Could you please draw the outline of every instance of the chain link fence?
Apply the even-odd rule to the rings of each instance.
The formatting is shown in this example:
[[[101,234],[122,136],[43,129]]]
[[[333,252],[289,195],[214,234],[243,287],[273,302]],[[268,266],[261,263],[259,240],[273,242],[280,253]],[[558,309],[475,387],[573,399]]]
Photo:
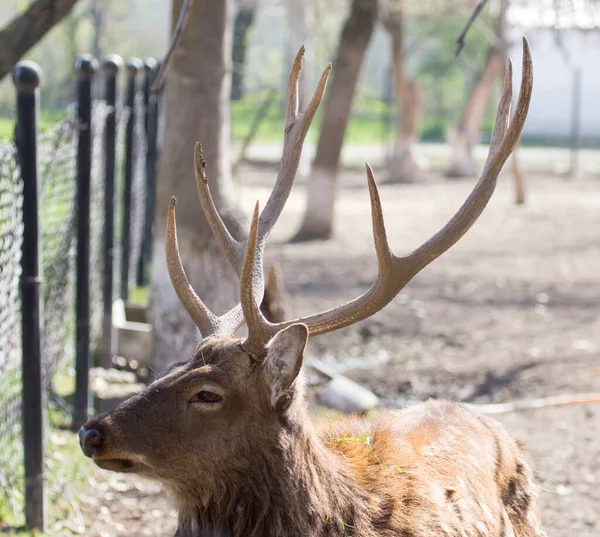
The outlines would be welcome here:
[[[135,101],[135,115],[134,134],[133,153],[134,157],[132,185],[131,228],[131,237],[129,257],[129,288],[136,286],[136,268],[142,252],[142,245],[144,233],[144,222],[145,218],[147,181],[146,176],[146,164],[147,144],[145,120],[145,108],[142,94],[138,94]]]
[[[0,504],[5,505],[7,510],[17,512],[23,497],[17,493],[21,485],[22,474],[15,471],[23,459],[23,447],[20,441],[21,377],[21,356],[19,352],[21,336],[20,326],[19,287],[21,244],[23,231],[21,207],[22,203],[22,187],[19,177],[16,159],[16,148],[10,145],[0,146]]]
[[[50,426],[69,426],[72,411],[70,395],[64,392],[64,378],[72,385],[76,358],[76,317],[75,312],[77,232],[77,155],[79,128],[74,105],[67,117],[38,139],[38,157],[40,181],[39,217],[41,238],[41,291],[43,304],[41,324],[42,380],[45,397],[46,441],[53,442]],[[0,527],[5,519],[17,525],[23,524],[24,502],[23,488],[22,389],[22,365],[21,339],[20,264],[23,233],[22,188],[16,147],[10,143],[0,144]],[[92,108],[92,147],[89,220],[90,224],[90,260],[89,283],[90,311],[90,346],[93,356],[100,344],[102,336],[104,264],[103,239],[104,231],[105,121],[109,108],[104,101],[96,101]],[[144,102],[140,91],[136,99],[136,119],[133,145],[132,220],[129,257],[130,261],[129,285],[134,285],[135,269],[142,247],[146,192],[146,151]],[[117,186],[115,198],[115,264],[113,268],[114,298],[120,294],[120,258],[125,131],[130,110],[119,105],[117,116]],[[79,518],[75,497],[70,484],[55,471],[61,463],[50,449],[46,449],[45,469],[47,477],[49,502],[54,510],[75,512],[75,520]]]
[[[117,120],[116,137],[116,158],[117,166],[115,180],[115,198],[122,201],[124,194],[124,166],[119,164],[125,162],[125,150],[127,123],[129,118],[130,112],[127,107],[118,107],[116,115]],[[115,208],[115,236],[113,266],[113,296],[119,296],[121,291],[122,246],[123,216],[123,204],[119,203]]]
[[[103,211],[105,190],[104,185],[105,164],[103,143],[105,131],[105,121],[108,111],[108,107],[104,101],[98,101],[94,104],[92,116],[93,142],[90,209],[90,266],[96,269],[90,271],[90,337],[93,344],[100,341],[102,328],[102,317],[103,313],[102,302],[103,267],[102,242],[104,227],[104,215]]]
[[[73,362],[74,354],[73,348],[75,320],[74,310],[75,254],[76,229],[75,225],[76,207],[75,197],[77,192],[76,173],[77,128],[73,118],[69,117],[59,123],[49,132],[40,139],[38,150],[39,167],[41,178],[40,203],[43,313],[42,350],[42,366],[44,387],[48,390],[50,403],[55,402],[50,385],[53,376],[58,370]]]

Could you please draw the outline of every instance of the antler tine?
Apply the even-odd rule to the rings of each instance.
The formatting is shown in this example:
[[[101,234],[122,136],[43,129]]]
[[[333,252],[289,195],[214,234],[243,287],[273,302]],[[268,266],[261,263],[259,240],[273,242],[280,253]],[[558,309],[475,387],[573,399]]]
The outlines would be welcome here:
[[[497,116],[491,138],[490,145],[489,154],[496,154],[506,135],[509,126],[510,112],[513,94],[512,89],[512,81],[513,67],[510,57],[508,60],[503,89],[500,101],[498,105]]]
[[[305,112],[305,117],[310,118],[307,125],[306,130],[307,131],[316,113],[324,95],[325,90],[329,75],[333,65],[329,62],[322,74],[313,97],[309,103]]]
[[[280,215],[287,200],[295,179],[304,141],[324,94],[331,69],[331,63],[328,64],[322,74],[314,94],[306,110],[298,114],[298,81],[304,50],[303,45],[297,55],[290,73],[288,91],[288,109],[285,128],[283,150],[280,171],[270,196],[261,214],[259,222],[259,253],[263,242],[267,237]]]
[[[221,218],[214,204],[210,190],[207,176],[205,171],[206,163],[203,156],[201,143],[196,142],[194,150],[194,166],[196,185],[201,205],[205,216],[227,259],[238,275],[240,275],[244,253],[244,244],[233,238]]]
[[[512,97],[512,67],[509,62],[503,94],[498,107],[497,116],[488,157],[479,181],[463,205],[448,223],[435,235],[406,258],[411,260],[414,264],[414,275],[428,264],[447,250],[463,236],[479,217],[487,204],[496,187],[497,179],[503,165],[514,148],[522,130],[528,111],[532,88],[533,79],[531,55],[527,40],[523,38],[523,63],[521,88],[513,120],[507,125]]]
[[[378,262],[379,278],[387,278],[391,272],[393,265],[394,256],[389,247],[380,198],[372,169],[368,163],[365,163],[371,206],[374,243]]]
[[[271,324],[264,318],[256,299],[257,279],[263,277],[262,266],[258,264],[259,259],[257,253],[258,239],[259,205],[257,201],[255,207],[240,279],[240,290],[241,306],[248,329],[248,335],[243,345],[248,353],[258,359],[262,357],[266,351],[266,345],[270,339],[277,331],[277,325]]]
[[[247,303],[244,313],[252,316],[258,326],[257,331],[264,338],[270,333],[295,323],[307,324],[311,336],[322,334],[347,326],[364,319],[380,310],[423,268],[457,242],[479,217],[493,193],[500,170],[516,143],[523,127],[530,101],[533,77],[530,51],[526,39],[523,43],[523,68],[520,94],[513,121],[507,124],[512,96],[512,72],[509,64],[502,98],[499,104],[490,153],[480,179],[463,205],[447,224],[435,235],[412,253],[404,257],[397,257],[389,250],[379,196],[372,171],[367,164],[367,174],[371,204],[374,240],[380,274],[375,283],[359,297],[334,309],[299,319],[276,324],[267,323],[256,314],[256,304]]]
[[[168,272],[177,296],[193,320],[200,330],[202,334],[211,334],[215,332],[217,328],[217,319],[203,303],[192,288],[186,275],[182,264],[178,246],[175,211],[176,198],[172,197],[170,202],[167,220],[166,240],[165,249]]]
[[[497,174],[518,142],[521,133],[528,113],[533,85],[533,68],[530,47],[527,39],[523,36],[522,81],[517,104],[514,115],[509,125],[505,136],[495,152],[490,151],[490,155],[484,169],[484,175],[487,169],[498,169]],[[492,146],[494,143],[494,138],[492,138]],[[509,62],[509,73],[511,67]]]
[[[302,66],[302,62],[305,52],[305,46],[302,45],[297,54],[293,63],[288,82],[288,102],[285,129],[297,117],[299,108],[299,77]]]
[[[409,280],[397,287],[398,274],[394,272],[396,258],[389,247],[381,203],[381,201],[372,168],[366,163],[366,169],[370,200],[372,217],[373,235],[378,265],[378,278],[371,288],[357,298],[338,307],[317,314],[278,324],[277,329],[296,323],[303,323],[308,326],[311,337],[333,331],[358,322],[374,314],[386,305]]]
[[[321,77],[309,106],[303,113],[298,114],[298,81],[305,49],[302,45],[296,57],[290,74],[288,88],[288,109],[284,137],[284,146],[280,171],[273,189],[259,220],[257,250],[257,267],[260,267],[260,275],[253,279],[254,292],[259,299],[264,292],[264,277],[262,273],[262,260],[265,241],[280,215],[287,200],[295,179],[304,140],[323,96],[331,67],[331,63],[327,66]],[[205,170],[206,163],[203,158],[201,145],[196,143],[194,154],[194,164],[196,184],[203,211],[210,226],[232,267],[241,276],[246,243],[235,240],[228,231],[215,206],[210,192],[208,180]]]
[[[302,45],[296,57],[290,74],[288,88],[288,109],[285,128],[284,145],[281,168],[270,196],[260,217],[257,254],[262,257],[264,242],[278,219],[288,198],[295,179],[304,140],[324,94],[331,64],[326,67],[317,86],[315,93],[306,111],[298,115],[298,82],[304,50]],[[203,210],[209,224],[234,270],[240,275],[244,255],[245,245],[232,237],[222,220],[214,204],[210,191],[205,169],[206,164],[203,158],[201,145],[196,143],[194,155],[194,165],[197,189]]]
[[[167,220],[165,251],[168,271],[174,289],[180,301],[205,338],[211,335],[234,333],[244,322],[243,315],[239,305],[220,317],[215,316],[203,303],[190,284],[183,267],[178,246],[175,210],[176,200],[173,196],[170,202]]]

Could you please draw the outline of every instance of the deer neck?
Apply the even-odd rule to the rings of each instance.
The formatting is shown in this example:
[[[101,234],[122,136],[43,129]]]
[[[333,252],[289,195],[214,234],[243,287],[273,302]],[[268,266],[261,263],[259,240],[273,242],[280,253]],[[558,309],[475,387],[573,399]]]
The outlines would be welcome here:
[[[330,453],[310,427],[284,432],[276,445],[258,453],[252,465],[230,480],[221,494],[212,498],[201,506],[186,506],[180,510],[178,537],[298,537],[334,537],[347,535],[350,527],[355,534],[357,527],[364,527],[361,521],[367,520],[368,496],[353,479],[342,458]],[[365,531],[361,535],[371,535]]]

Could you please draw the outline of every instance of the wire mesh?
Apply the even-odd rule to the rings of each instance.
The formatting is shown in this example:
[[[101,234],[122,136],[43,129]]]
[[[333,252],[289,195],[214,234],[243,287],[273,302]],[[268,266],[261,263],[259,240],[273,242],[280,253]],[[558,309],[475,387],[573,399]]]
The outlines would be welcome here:
[[[75,235],[74,221],[76,188],[75,163],[77,129],[71,118],[60,122],[39,140],[38,150],[39,170],[41,179],[40,204],[43,315],[42,338],[42,372],[48,403],[46,418],[53,418],[52,409],[65,410],[65,403],[53,392],[51,378],[58,369],[71,365],[74,355],[74,257]],[[21,376],[20,303],[19,284],[22,229],[22,189],[18,171],[16,147],[0,146],[0,518],[6,516],[17,524],[23,523],[23,444],[21,432]],[[50,496],[56,506],[64,505],[69,494],[65,483],[51,478],[48,483]],[[52,450],[47,448],[46,468],[51,472],[55,463]]]
[[[116,118],[117,124],[116,128],[115,187],[115,206],[114,217],[115,227],[113,269],[113,297],[119,297],[121,293],[121,282],[122,246],[123,210],[124,188],[125,150],[127,123],[130,113],[129,107],[121,106],[117,108]]]
[[[57,373],[72,377],[75,357],[75,267],[77,233],[76,224],[76,198],[77,192],[76,157],[78,133],[77,123],[72,112],[68,118],[58,123],[38,141],[38,155],[40,179],[40,211],[43,314],[42,341],[42,368],[48,406],[46,416],[48,425],[65,425],[71,410],[55,388]],[[0,145],[0,520],[7,516],[16,524],[23,523],[23,447],[21,431],[21,370],[20,301],[19,284],[22,231],[22,190],[18,168],[16,148],[11,144]],[[104,136],[105,120],[108,108],[103,100],[93,105],[92,128],[93,139],[90,218],[90,337],[92,353],[100,342],[102,326],[102,288],[104,276],[102,248],[104,228]],[[134,175],[132,193],[132,260],[137,259],[140,247],[145,191],[145,140],[143,104],[140,99],[136,102],[137,112]],[[49,496],[55,510],[77,511],[72,487],[60,474],[60,461],[52,449],[53,433],[49,430],[46,465],[48,473]],[[122,218],[122,196],[125,129],[129,111],[122,107],[117,115],[117,194],[115,198],[117,220],[115,229],[119,235]],[[117,235],[113,280],[118,285],[120,239]]]
[[[22,497],[19,493],[22,478],[21,463],[23,456],[23,447],[21,441],[21,347],[19,283],[21,247],[23,229],[21,212],[22,204],[22,187],[19,177],[15,147],[11,145],[0,145],[0,504],[16,513]],[[0,509],[0,520],[3,515]]]
[[[92,163],[90,213],[90,342],[90,347],[93,353],[100,341],[102,325],[103,303],[102,298],[103,270],[102,241],[104,229],[104,175],[105,169],[103,157],[105,153],[104,140],[105,121],[108,109],[104,101],[94,102],[92,120],[93,146]]]
[[[134,146],[133,148],[134,160],[132,184],[131,225],[131,231],[129,261],[129,288],[135,286],[137,264],[141,253],[143,240],[147,182],[146,179],[146,159],[147,145],[145,125],[145,109],[143,101],[143,95],[140,91],[136,97],[135,104],[136,109],[134,131]]]
[[[135,286],[136,267],[142,247],[146,188],[146,140],[143,96],[141,92],[136,95],[135,102],[135,117],[133,147],[133,169],[131,189],[131,212],[130,216],[129,259],[129,288]],[[115,245],[113,291],[115,297],[120,296],[121,292],[121,281],[120,277],[122,259],[124,179],[125,161],[125,150],[127,123],[131,113],[130,108],[122,106],[117,112],[117,131],[116,174],[115,197],[116,201],[115,212]]]
[[[42,370],[47,403],[46,423],[54,426],[67,424],[71,410],[57,387],[57,376],[73,377],[75,358],[75,307],[77,216],[77,158],[78,125],[72,108],[68,117],[60,122],[38,140],[38,157],[40,180],[40,214],[43,315],[42,338]],[[21,246],[23,233],[22,192],[16,147],[10,142],[0,146],[0,521],[7,517],[15,524],[23,523],[23,443],[21,431],[22,385],[21,318],[19,285]],[[90,220],[90,340],[92,354],[101,341],[103,307],[102,289],[105,276],[103,262],[105,155],[104,138],[105,120],[109,108],[103,100],[93,103],[92,120],[92,154]],[[141,94],[136,97],[136,111],[131,220],[130,281],[132,286],[142,241],[146,185],[145,167],[146,147],[143,100]],[[63,475],[60,455],[54,452],[55,429],[47,429],[46,466],[48,477],[48,495],[54,510],[78,512],[70,480]],[[125,107],[119,107],[117,113],[117,144],[115,208],[114,296],[118,296],[122,223],[123,183],[126,126],[130,111]]]
[[[73,363],[75,334],[74,301],[76,231],[75,227],[76,191],[76,156],[77,128],[73,119],[69,118],[60,122],[40,140],[38,151],[41,179],[40,206],[41,210],[42,260],[44,319],[44,325],[42,333],[42,347],[43,377],[46,388],[50,388],[52,377],[57,370]]]

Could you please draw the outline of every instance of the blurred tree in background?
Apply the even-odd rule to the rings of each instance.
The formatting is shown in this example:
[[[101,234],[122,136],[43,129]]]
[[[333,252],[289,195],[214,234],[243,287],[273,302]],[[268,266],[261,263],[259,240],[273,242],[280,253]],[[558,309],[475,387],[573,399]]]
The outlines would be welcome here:
[[[26,54],[26,58],[38,63],[44,71],[42,96],[42,108],[62,108],[73,99],[73,66],[76,56],[85,52],[101,55],[114,52],[124,56],[150,56],[161,57],[167,45],[169,29],[165,23],[169,18],[169,8],[165,0],[79,0],[66,16],[47,33],[44,38]],[[33,2],[2,0],[0,7],[0,28],[4,27]],[[0,84],[0,115],[11,115],[14,101],[13,89],[8,76]]]
[[[56,24],[70,12],[77,0],[36,0],[8,24],[0,30],[0,79],[7,75],[13,66]]]
[[[177,225],[179,249],[191,284],[208,308],[220,315],[235,305],[239,299],[239,280],[223,253],[201,209],[194,178],[194,146],[197,141],[202,143],[212,198],[230,233],[238,240],[244,239],[243,215],[237,205],[232,182],[229,143],[229,105],[231,81],[231,49],[230,0],[195,0],[191,8],[188,21],[173,57],[167,76],[165,102],[165,132],[158,177],[155,211],[155,229],[152,266],[151,318],[154,330],[154,369],[160,370],[173,361],[192,354],[197,342],[196,327],[181,305],[174,292],[167,270],[165,255],[165,234],[167,209],[172,196],[177,197]],[[172,0],[172,20],[177,21],[184,0]]]
[[[333,63],[332,78],[322,106],[322,123],[309,185],[305,212],[300,230],[293,239],[297,241],[328,238],[332,235],[336,185],[338,178],[341,153],[347,125],[350,118],[358,81],[378,16],[378,0],[352,0],[350,9],[341,31],[337,50]]]
[[[162,0],[79,0],[71,12],[44,37],[26,56],[41,65],[44,71],[43,109],[63,109],[72,97],[72,64],[77,53],[89,52],[99,57],[109,53],[117,53],[122,56],[161,57],[167,47],[169,35],[168,21],[171,16],[169,3]],[[243,102],[235,103],[232,116],[241,120],[239,128],[234,124],[234,137],[243,137],[254,110],[270,87],[283,87],[296,46],[289,34],[288,5],[291,0],[237,0],[229,14],[231,27],[238,20],[238,39],[233,38],[232,75],[238,87],[233,93],[245,91]],[[454,41],[465,19],[464,12],[443,19],[408,59],[408,69],[422,82],[423,102],[420,126],[423,139],[443,139],[445,128],[455,117],[454,101],[460,100],[464,77],[470,80],[472,68],[481,62],[489,44],[479,32],[471,32],[469,43],[458,62],[453,59]],[[391,50],[388,37],[382,28],[376,28],[359,77],[348,133],[353,137],[359,135],[368,142],[370,136],[380,137],[381,103],[391,63]],[[310,56],[303,71],[311,88],[310,80],[317,80],[323,65],[334,58],[342,25],[352,4],[349,0],[307,0],[312,21]],[[415,36],[430,29],[436,18],[435,14],[414,13],[413,2],[409,2],[405,38],[410,43]],[[260,129],[259,138],[280,140],[283,114],[281,107],[274,107]],[[20,0],[3,0],[0,4],[0,27],[4,26],[31,3]],[[5,77],[0,86],[0,114],[11,118],[14,98],[11,82]],[[243,58],[236,56],[235,47],[242,43],[247,44]],[[443,107],[434,94],[444,94]],[[434,79],[437,85],[433,89],[428,83]],[[249,10],[253,12],[251,25],[248,14]]]

